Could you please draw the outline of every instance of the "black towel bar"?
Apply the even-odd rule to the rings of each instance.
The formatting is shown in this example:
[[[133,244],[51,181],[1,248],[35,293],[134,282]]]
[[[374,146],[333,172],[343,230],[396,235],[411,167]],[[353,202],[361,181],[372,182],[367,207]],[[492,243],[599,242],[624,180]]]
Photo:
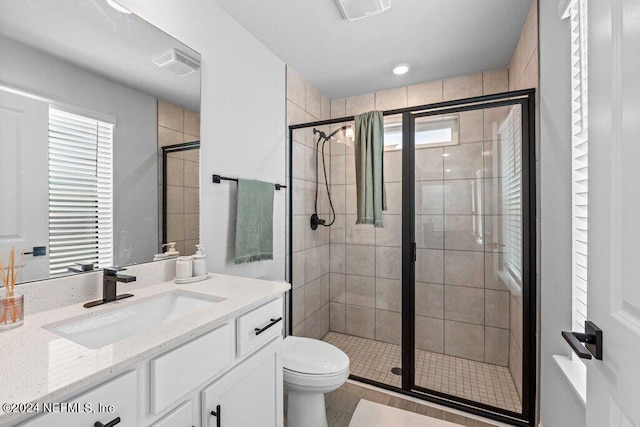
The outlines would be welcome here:
[[[219,183],[223,180],[230,181],[238,182],[238,179],[236,178],[225,177],[223,176],[214,174],[213,176],[212,174],[212,182],[215,183]],[[280,190],[282,188],[287,188],[287,185],[277,184],[278,183],[274,184],[276,190]]]

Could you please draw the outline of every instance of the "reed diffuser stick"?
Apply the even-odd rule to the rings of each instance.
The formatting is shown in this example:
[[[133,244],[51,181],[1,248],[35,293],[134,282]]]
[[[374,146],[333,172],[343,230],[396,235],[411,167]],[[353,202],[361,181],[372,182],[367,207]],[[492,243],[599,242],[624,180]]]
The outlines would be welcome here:
[[[5,271],[4,265],[2,261],[2,257],[0,257],[0,272],[2,277],[3,285],[5,289],[6,295],[9,296],[8,281],[8,275]],[[7,305],[8,300],[4,298],[3,303],[2,315],[0,318],[0,324],[6,324],[8,304]]]
[[[2,279],[3,285],[6,289],[8,281],[7,276],[5,272],[4,263],[3,265],[1,254],[0,257],[0,274]]]
[[[15,256],[15,248],[11,247],[10,253],[9,266],[9,285],[8,292],[10,297],[13,296],[13,287],[15,282],[14,279]]]
[[[9,254],[8,265],[6,271],[0,255],[0,274],[5,290],[5,298],[3,298],[2,316],[0,316],[0,324],[6,325],[12,323],[21,322],[23,318],[22,299],[16,300],[15,295],[15,288],[24,257],[24,251],[21,252],[20,258],[18,264],[16,265],[15,247],[12,247]],[[9,316],[11,320],[9,323]]]

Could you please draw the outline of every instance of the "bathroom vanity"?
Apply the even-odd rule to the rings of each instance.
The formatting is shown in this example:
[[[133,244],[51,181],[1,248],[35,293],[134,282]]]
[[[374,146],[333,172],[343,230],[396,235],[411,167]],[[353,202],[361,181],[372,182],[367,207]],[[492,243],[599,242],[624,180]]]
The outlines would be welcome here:
[[[282,379],[283,294],[290,288],[287,283],[220,275],[214,275],[208,280],[188,285],[176,285],[172,282],[132,290],[134,297],[88,309],[80,303],[27,316],[23,327],[3,333],[0,337],[0,348],[3,362],[0,366],[1,401],[14,405],[0,413],[0,425],[41,426],[186,426],[281,426],[283,422]]]

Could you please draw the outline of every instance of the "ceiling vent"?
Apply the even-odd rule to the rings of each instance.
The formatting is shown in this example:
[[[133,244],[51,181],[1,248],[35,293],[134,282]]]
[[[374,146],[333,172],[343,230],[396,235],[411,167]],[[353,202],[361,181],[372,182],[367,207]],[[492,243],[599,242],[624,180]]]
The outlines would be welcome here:
[[[157,66],[180,76],[188,75],[189,74],[200,68],[200,63],[196,60],[175,49],[171,49],[171,50],[153,59],[153,61]]]
[[[391,7],[391,0],[335,0],[337,5],[341,12],[344,18],[351,21],[382,13]]]

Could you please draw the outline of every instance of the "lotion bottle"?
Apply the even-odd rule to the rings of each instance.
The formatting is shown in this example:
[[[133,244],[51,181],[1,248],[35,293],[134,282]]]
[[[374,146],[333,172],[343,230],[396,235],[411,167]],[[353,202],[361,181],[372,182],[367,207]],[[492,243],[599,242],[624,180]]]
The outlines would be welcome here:
[[[202,245],[196,245],[196,252],[193,258],[193,277],[205,276],[207,274],[206,259],[206,255]]]

